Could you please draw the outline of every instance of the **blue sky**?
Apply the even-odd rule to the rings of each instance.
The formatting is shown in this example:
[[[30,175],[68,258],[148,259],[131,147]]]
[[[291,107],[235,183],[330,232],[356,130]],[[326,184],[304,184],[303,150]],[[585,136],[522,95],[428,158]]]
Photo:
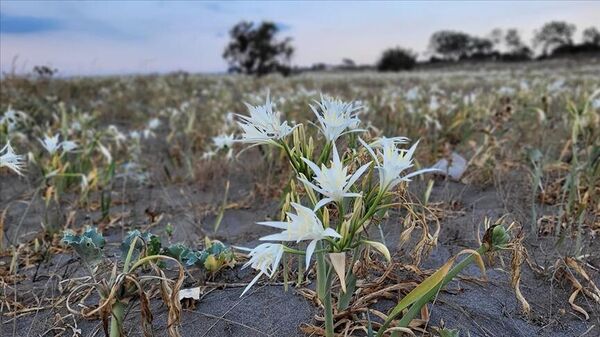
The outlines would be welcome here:
[[[299,65],[309,65],[317,62],[338,63],[344,58],[350,58],[359,63],[374,63],[385,48],[393,46],[404,46],[420,53],[425,52],[430,34],[441,29],[461,30],[472,34],[485,35],[495,27],[519,29],[525,39],[529,40],[534,29],[551,20],[566,20],[578,25],[578,36],[585,27],[598,24],[600,13],[600,2],[340,2],[216,2],[130,1],[126,2],[104,1],[98,2],[62,1],[17,1],[1,0],[0,5],[0,68],[3,73],[14,69],[19,72],[28,71],[35,65],[47,65],[58,68],[63,75],[76,75],[161,72],[181,70],[196,72],[222,72],[228,67],[220,56],[228,40],[228,29],[241,20],[261,21],[266,20],[277,22],[282,29],[282,36],[291,36],[296,50],[293,63]]]

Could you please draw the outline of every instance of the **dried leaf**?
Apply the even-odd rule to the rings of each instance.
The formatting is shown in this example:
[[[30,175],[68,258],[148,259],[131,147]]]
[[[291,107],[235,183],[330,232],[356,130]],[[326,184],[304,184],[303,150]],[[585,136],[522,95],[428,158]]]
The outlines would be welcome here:
[[[343,292],[346,293],[346,284],[345,273],[346,255],[344,251],[339,253],[329,253],[329,257],[331,261],[333,267],[340,280],[341,287]]]

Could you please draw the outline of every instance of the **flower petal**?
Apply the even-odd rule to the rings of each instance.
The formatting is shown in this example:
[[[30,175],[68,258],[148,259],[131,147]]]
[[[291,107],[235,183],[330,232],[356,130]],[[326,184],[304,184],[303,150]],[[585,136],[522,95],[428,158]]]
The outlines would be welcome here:
[[[315,206],[314,211],[316,211],[327,204],[334,201],[332,198],[327,197],[320,200]]]
[[[246,287],[240,296],[241,297],[255,284],[263,273],[262,271],[258,273],[253,279]]]
[[[318,240],[314,240],[310,242],[307,247],[306,252],[305,270],[308,270],[309,268],[311,258],[316,248],[316,244]]]

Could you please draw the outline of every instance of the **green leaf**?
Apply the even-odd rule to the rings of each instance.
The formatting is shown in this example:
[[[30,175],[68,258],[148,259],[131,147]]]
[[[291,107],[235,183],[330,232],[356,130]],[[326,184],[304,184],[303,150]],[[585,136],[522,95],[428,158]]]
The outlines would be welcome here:
[[[453,264],[454,264],[455,258],[454,257],[449,260],[446,263],[430,276],[423,281],[403,298],[390,313],[378,332],[377,336],[381,336],[385,331],[393,319],[401,313],[405,309],[429,293],[438,286],[441,285]]]
[[[98,232],[96,228],[88,227],[81,236],[76,234],[72,231],[68,230],[64,232],[62,241],[65,244],[73,248],[78,255],[87,263],[93,266],[97,265],[103,258],[103,249],[105,245],[105,240],[102,234]]]
[[[162,245],[161,241],[159,237],[149,232],[142,233],[138,230],[134,230],[129,232],[127,236],[122,240],[121,246],[122,256],[126,256],[128,254],[129,250],[134,238],[138,237],[139,238],[136,242],[133,253],[132,258],[133,260],[137,260],[145,244],[146,248],[146,256],[159,255]]]
[[[190,249],[181,243],[171,244],[166,250],[165,253],[169,256],[174,258],[180,261],[181,262],[183,262],[185,256],[187,256],[191,251]]]

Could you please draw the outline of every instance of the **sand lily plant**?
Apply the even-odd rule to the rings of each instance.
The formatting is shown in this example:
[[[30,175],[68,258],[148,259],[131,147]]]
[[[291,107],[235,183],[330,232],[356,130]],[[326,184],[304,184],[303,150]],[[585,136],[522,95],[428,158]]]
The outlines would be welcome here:
[[[335,142],[340,142],[345,134],[365,131],[356,129],[360,122],[356,114],[359,107],[353,103],[347,103],[340,100],[322,97],[321,101],[310,107],[317,117],[319,125],[318,129],[323,136],[321,152],[317,153],[314,138],[306,136],[304,127],[294,128],[291,144],[286,137],[292,130],[286,122],[281,123],[279,114],[268,98],[264,106],[250,107],[250,117],[242,117],[241,125],[244,134],[241,141],[252,144],[272,144],[284,150],[303,188],[296,184],[291,184],[293,197],[284,206],[286,215],[284,221],[262,222],[258,224],[280,229],[280,233],[264,236],[260,240],[273,242],[260,245],[249,251],[250,261],[246,264],[260,271],[245,290],[243,294],[263,275],[274,276],[283,254],[304,255],[304,263],[309,271],[311,258],[315,254],[317,265],[317,294],[325,309],[326,336],[334,336],[332,292],[335,277],[339,280],[341,292],[337,295],[339,308],[345,309],[355,291],[356,279],[351,268],[346,268],[346,260],[351,259],[353,265],[372,248],[390,261],[390,254],[385,244],[369,238],[369,227],[377,222],[379,217],[391,207],[395,188],[402,182],[408,182],[409,178],[434,170],[428,169],[407,173],[412,166],[417,143],[406,151],[398,146],[409,141],[405,137],[381,138],[368,145],[361,140],[362,148],[345,148],[340,152]],[[375,170],[379,175],[379,185],[372,178]]]

